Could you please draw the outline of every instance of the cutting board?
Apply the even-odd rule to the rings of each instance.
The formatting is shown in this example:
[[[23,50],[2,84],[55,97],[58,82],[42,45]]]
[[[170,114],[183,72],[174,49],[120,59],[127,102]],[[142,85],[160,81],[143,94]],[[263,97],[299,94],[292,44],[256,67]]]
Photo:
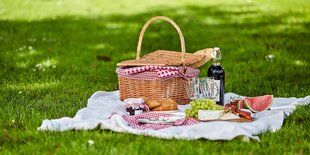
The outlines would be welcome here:
[[[200,120],[198,121],[204,122],[208,122],[219,121],[234,122],[251,122],[253,121],[243,118],[236,118],[238,119],[233,119],[223,120],[219,119],[211,120]]]

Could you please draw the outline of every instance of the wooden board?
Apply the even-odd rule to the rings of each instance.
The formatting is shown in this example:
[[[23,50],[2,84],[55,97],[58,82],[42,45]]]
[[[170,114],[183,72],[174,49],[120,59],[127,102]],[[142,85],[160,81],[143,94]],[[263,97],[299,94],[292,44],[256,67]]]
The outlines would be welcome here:
[[[238,119],[233,119],[223,120],[219,119],[213,120],[200,120],[198,121],[205,122],[220,121],[235,122],[253,122],[250,120],[248,120],[244,118],[236,118]]]

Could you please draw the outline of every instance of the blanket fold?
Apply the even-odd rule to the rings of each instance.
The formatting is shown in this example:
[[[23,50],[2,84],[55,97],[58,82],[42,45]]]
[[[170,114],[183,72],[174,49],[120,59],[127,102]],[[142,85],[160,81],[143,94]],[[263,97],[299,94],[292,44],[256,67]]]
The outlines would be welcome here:
[[[255,135],[268,131],[275,132],[281,128],[285,117],[289,116],[294,110],[297,105],[307,105],[310,101],[310,96],[302,98],[274,98],[273,104],[268,111],[256,113],[256,120],[252,122],[241,123],[220,121],[195,123],[196,122],[182,122],[181,125],[171,125],[168,127],[155,130],[151,128],[135,128],[130,125],[124,116],[126,113],[123,102],[119,100],[119,91],[108,92],[102,91],[97,91],[88,100],[87,107],[80,109],[73,118],[65,117],[57,119],[48,119],[44,120],[38,130],[43,131],[53,131],[82,130],[89,130],[94,129],[99,126],[101,129],[110,130],[117,132],[125,132],[135,134],[144,135],[168,139],[172,138],[193,140],[202,138],[212,140],[230,140],[239,136],[245,136],[257,140],[260,138]],[[227,102],[230,98],[238,96],[237,94],[232,93],[228,93],[224,95]],[[178,110],[183,111],[191,105],[179,105]]]

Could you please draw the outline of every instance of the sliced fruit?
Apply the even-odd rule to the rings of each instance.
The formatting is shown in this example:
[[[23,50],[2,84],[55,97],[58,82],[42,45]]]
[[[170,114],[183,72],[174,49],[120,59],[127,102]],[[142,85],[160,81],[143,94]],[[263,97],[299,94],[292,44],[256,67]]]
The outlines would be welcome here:
[[[245,100],[241,100],[237,102],[237,108],[239,109],[243,109],[244,108],[244,104]]]
[[[273,95],[266,95],[262,96],[252,97],[244,99],[244,108],[248,108],[249,109],[253,112],[259,112],[269,109],[272,104],[273,100]],[[237,104],[240,106],[242,105]]]

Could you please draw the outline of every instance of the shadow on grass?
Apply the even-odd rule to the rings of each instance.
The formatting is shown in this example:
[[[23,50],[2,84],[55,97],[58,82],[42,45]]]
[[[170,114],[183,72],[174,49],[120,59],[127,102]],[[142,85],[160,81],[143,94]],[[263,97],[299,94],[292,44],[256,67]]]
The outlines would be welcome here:
[[[191,52],[208,47],[220,46],[222,50],[224,59],[222,63],[226,71],[226,91],[250,96],[268,94],[273,94],[277,96],[303,96],[308,95],[310,82],[308,79],[309,75],[310,49],[309,43],[310,23],[302,21],[305,15],[292,12],[285,14],[266,14],[254,6],[250,5],[239,6],[212,6],[208,7],[188,6],[183,8],[167,9],[163,8],[159,11],[151,11],[130,16],[118,15],[91,17],[60,17],[54,20],[46,20],[30,22],[18,21],[0,21],[0,65],[2,72],[0,73],[1,91],[4,95],[3,100],[8,101],[12,104],[26,99],[30,105],[43,106],[42,112],[50,108],[54,111],[66,107],[72,107],[69,113],[74,114],[77,109],[85,106],[86,99],[94,92],[98,90],[117,90],[117,77],[115,73],[115,64],[123,60],[135,58],[135,51],[139,32],[144,23],[150,18],[157,15],[165,15],[171,17],[180,27],[185,37],[187,50]],[[171,25],[164,23],[155,23],[150,26],[145,35],[142,55],[150,51],[161,49],[180,51],[180,46],[177,34]],[[210,63],[201,68],[201,76],[206,76],[206,71]],[[15,95],[21,91],[26,95],[20,99]],[[265,59],[266,55],[273,55],[274,59],[269,61]],[[52,102],[54,99],[59,105],[52,104],[46,105],[45,101]],[[106,61],[101,61],[97,56],[107,57]],[[52,88],[48,83],[56,83]],[[40,84],[46,87],[33,87]],[[64,110],[62,114],[66,115],[68,111]],[[44,67],[38,67],[39,63]]]

